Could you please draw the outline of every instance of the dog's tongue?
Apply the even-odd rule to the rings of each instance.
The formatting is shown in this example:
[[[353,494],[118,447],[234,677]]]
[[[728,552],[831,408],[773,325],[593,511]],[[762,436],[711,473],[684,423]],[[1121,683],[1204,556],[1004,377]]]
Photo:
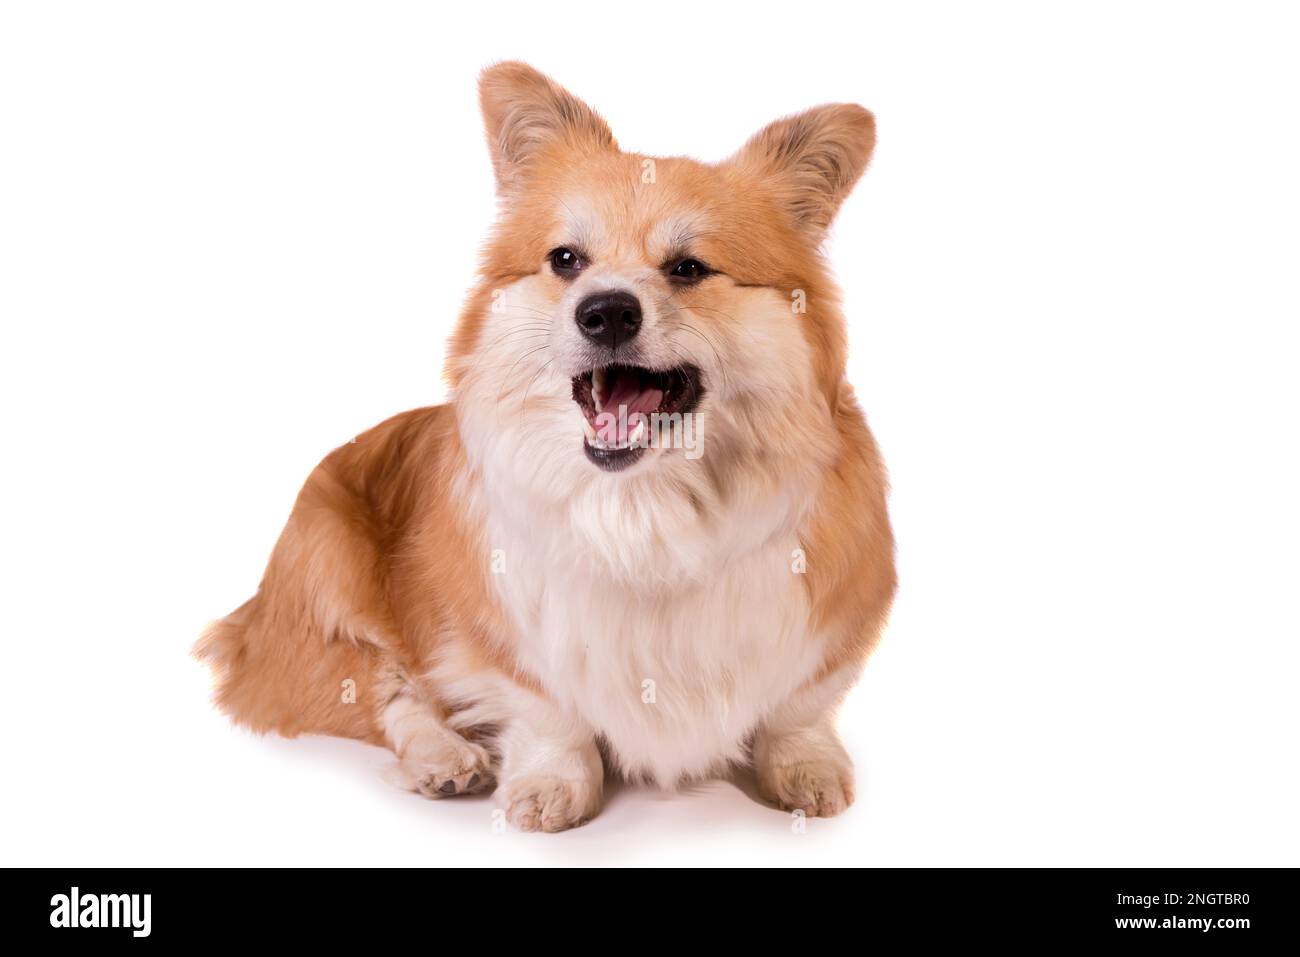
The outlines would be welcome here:
[[[611,444],[617,444],[622,438],[618,434],[620,406],[626,409],[622,417],[629,432],[635,425],[633,414],[640,413],[647,415],[658,408],[663,398],[663,391],[657,388],[642,388],[637,375],[624,373],[616,379],[609,394],[602,402],[603,410],[613,415],[600,417],[597,430],[602,440]]]

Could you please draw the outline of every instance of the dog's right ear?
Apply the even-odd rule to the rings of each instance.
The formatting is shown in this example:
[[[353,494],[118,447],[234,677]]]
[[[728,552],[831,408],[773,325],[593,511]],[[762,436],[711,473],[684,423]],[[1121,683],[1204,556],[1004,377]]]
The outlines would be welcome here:
[[[519,182],[528,165],[541,152],[557,144],[581,151],[616,149],[616,143],[607,125],[591,108],[540,72],[522,62],[510,61],[494,65],[483,72],[479,82],[480,103],[499,193],[506,193]]]

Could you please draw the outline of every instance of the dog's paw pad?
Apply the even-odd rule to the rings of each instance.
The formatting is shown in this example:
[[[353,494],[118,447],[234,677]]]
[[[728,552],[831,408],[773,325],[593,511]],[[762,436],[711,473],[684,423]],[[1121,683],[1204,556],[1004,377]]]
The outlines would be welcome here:
[[[428,797],[439,798],[472,793],[483,790],[491,780],[484,770],[463,769],[450,774],[445,768],[438,768],[427,772],[416,780],[415,790]]]

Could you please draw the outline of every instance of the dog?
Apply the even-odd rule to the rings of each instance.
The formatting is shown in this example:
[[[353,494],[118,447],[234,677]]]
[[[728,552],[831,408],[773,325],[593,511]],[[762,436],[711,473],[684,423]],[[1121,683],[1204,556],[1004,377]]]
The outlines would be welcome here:
[[[846,377],[846,325],[820,246],[836,212],[867,166],[875,143],[875,118],[859,105],[829,104],[771,123],[721,164],[624,154],[600,115],[549,78],[523,63],[505,62],[482,73],[479,94],[501,211],[447,352],[448,404],[401,413],[335,450],[308,476],[253,599],[207,629],[195,652],[214,667],[218,707],[253,731],[341,735],[392,749],[402,785],[436,799],[493,788],[509,822],[523,830],[559,831],[584,823],[599,811],[607,772],[669,788],[751,761],[761,795],[779,807],[821,817],[841,813],[854,799],[853,767],[834,727],[834,713],[878,640],[897,586],[883,462]]]

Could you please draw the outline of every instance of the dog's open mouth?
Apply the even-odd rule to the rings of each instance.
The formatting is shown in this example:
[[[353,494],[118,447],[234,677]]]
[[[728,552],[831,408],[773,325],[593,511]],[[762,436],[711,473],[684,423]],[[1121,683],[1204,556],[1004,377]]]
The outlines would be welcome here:
[[[610,364],[574,377],[572,381],[573,397],[584,417],[585,453],[592,462],[607,470],[617,471],[635,462],[673,417],[692,413],[703,392],[699,369],[691,364],[658,370],[639,366]]]

